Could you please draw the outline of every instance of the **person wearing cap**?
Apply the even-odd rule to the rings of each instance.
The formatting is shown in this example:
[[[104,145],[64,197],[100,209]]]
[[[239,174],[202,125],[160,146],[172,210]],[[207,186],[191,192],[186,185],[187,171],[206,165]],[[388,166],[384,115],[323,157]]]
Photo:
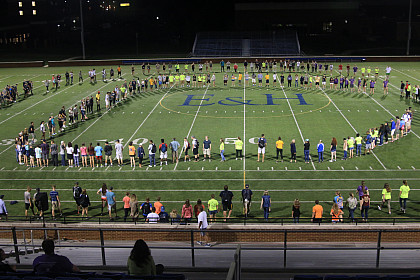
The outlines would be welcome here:
[[[4,195],[0,195],[0,218],[1,220],[1,216],[6,216],[6,220],[7,220],[7,216],[8,214],[4,200],[3,201]]]
[[[253,193],[252,190],[249,189],[249,184],[246,184],[244,189],[242,190],[242,194],[243,204],[244,210],[243,211],[245,216],[247,217],[250,212],[250,210],[252,198]]]

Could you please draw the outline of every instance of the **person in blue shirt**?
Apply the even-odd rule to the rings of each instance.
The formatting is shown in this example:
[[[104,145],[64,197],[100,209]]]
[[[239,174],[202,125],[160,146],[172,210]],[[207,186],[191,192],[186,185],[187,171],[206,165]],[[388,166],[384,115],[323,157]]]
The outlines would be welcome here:
[[[62,213],[61,215],[61,210],[60,203],[59,194],[56,190],[56,186],[54,184],[52,187],[52,190],[49,195],[50,195],[51,202],[52,208],[52,216],[54,220],[55,218],[55,210],[58,209],[61,217]]]
[[[176,138],[173,138],[173,141],[171,142],[169,146],[170,146],[172,153],[172,162],[174,163],[175,161],[178,162],[178,151],[180,147],[180,145],[178,141],[176,141]]]
[[[394,142],[394,137],[396,128],[396,124],[394,120],[393,119],[392,117],[391,120],[391,142]]]
[[[203,142],[203,153],[204,157],[203,161],[207,160],[206,159],[206,157],[207,155],[210,162],[211,160],[211,141],[208,136],[205,136],[205,140]]]
[[[259,73],[257,77],[258,79],[258,86],[261,87],[262,87],[262,81],[263,77],[262,73]]]
[[[267,190],[265,191],[264,192],[262,197],[260,209],[264,209],[264,218],[267,222],[268,221],[269,213],[271,210],[271,198]]]
[[[113,219],[112,214],[112,209],[113,207],[116,215],[117,218],[117,216],[116,199],[115,194],[113,191],[113,187],[111,186],[106,194],[107,204],[108,202],[108,207],[109,217],[111,221]]]
[[[296,150],[295,139],[293,139],[290,145],[291,153],[291,158],[290,162],[292,162],[294,160],[295,163],[296,161]]]
[[[318,156],[318,160],[319,164],[321,162],[323,162],[323,160],[324,144],[323,144],[321,139],[318,145],[317,146]]]
[[[333,202],[337,204],[339,208],[343,211],[343,197],[342,197],[340,192],[338,191],[336,191],[335,196],[333,200]]]
[[[367,135],[365,139],[365,150],[364,155],[369,154],[371,152],[372,148],[372,137],[371,135],[372,133],[370,129],[367,133]]]
[[[103,167],[102,162],[102,155],[103,149],[98,142],[97,145],[94,149],[96,157],[97,163],[97,167],[99,167],[99,162],[102,168]]]

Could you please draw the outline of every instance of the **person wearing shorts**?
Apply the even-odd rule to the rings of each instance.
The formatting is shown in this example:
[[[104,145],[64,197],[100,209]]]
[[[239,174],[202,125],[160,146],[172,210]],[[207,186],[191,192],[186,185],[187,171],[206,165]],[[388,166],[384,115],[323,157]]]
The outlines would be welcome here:
[[[217,213],[218,213],[219,205],[218,201],[215,199],[215,195],[213,194],[211,194],[211,198],[208,202],[208,206],[210,217],[210,221],[214,221]]]
[[[116,158],[118,162],[118,166],[124,165],[123,164],[123,154],[122,156],[123,150],[123,146],[120,142],[119,140],[116,140],[115,148],[116,152]]]
[[[190,158],[188,153],[190,148],[190,145],[187,139],[188,138],[184,138],[184,141],[183,148],[185,156],[184,157],[184,162],[188,159],[190,162]]]
[[[132,141],[130,141],[128,149],[130,160],[130,165],[131,167],[135,167],[135,160],[136,150],[134,146]]]
[[[164,161],[166,166],[167,164],[167,153],[168,147],[166,143],[165,144],[164,139],[161,139],[161,144],[159,145],[160,157],[160,165],[161,167]]]
[[[207,160],[206,159],[206,157],[207,155],[210,162],[211,160],[211,142],[208,137],[209,136],[205,136],[205,140],[203,142],[203,153],[204,157],[203,161]]]
[[[110,220],[113,220],[112,213],[112,209],[114,209],[117,218],[117,214],[116,201],[115,194],[113,191],[113,187],[111,186],[106,194],[106,198],[108,203],[108,211]]]
[[[97,145],[94,149],[97,163],[97,167],[99,167],[99,162],[101,165],[101,167],[103,167],[102,162],[102,155],[103,149],[100,145],[100,143],[97,143]]]
[[[207,213],[203,210],[203,206],[199,206],[198,210],[199,212],[197,219],[198,221],[198,228],[200,231],[200,240],[196,242],[198,243],[196,244],[203,245],[204,245],[203,240],[203,238],[206,243],[205,244],[206,247],[210,247],[211,246],[209,242],[208,244],[208,235],[206,234],[206,230],[208,226],[207,219]]]
[[[262,134],[258,141],[258,155],[257,162],[261,161],[260,160],[260,156],[262,153],[262,162],[264,162],[265,154],[265,149],[267,145],[267,141],[264,134]]]
[[[191,139],[192,139],[193,153],[196,163],[199,159],[199,145],[197,140],[194,135],[193,137],[192,135]]]

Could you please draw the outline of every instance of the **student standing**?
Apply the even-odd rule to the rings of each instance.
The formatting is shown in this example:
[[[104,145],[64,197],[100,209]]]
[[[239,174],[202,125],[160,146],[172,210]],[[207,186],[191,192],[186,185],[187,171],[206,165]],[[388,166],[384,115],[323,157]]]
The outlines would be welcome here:
[[[131,198],[130,197],[130,193],[128,192],[126,192],[126,194],[123,199],[124,209],[124,221],[125,223],[127,218],[131,212],[130,202]]]
[[[110,220],[113,220],[112,213],[112,209],[114,209],[117,218],[117,215],[116,198],[114,191],[113,193],[113,187],[111,186],[106,194],[107,201],[108,205],[108,211]]]
[[[233,194],[232,192],[228,190],[228,186],[226,185],[225,184],[223,192],[222,190],[219,195],[221,198],[223,210],[224,221],[226,221],[226,218],[230,218],[232,212],[233,206],[232,200],[234,195]],[[228,213],[226,212],[229,211]]]
[[[144,156],[145,156],[145,152],[143,147],[141,143],[140,143],[138,148],[137,149],[137,153],[139,161],[139,167],[142,168],[142,164]]]
[[[321,139],[317,146],[318,158],[318,163],[323,162],[323,160],[324,144],[323,145],[322,141]]]
[[[310,144],[309,139],[306,139],[304,145],[304,155],[305,163],[309,163],[310,161]]]
[[[210,221],[214,221],[219,208],[219,204],[217,200],[215,199],[215,195],[213,194],[211,194],[211,198],[208,202],[208,206],[210,217]]]
[[[406,203],[409,195],[410,189],[406,180],[403,180],[403,184],[400,188],[399,198],[400,206],[400,211],[402,211],[405,215],[406,211]]]
[[[90,201],[89,196],[87,194],[87,190],[85,189],[83,189],[82,192],[81,198],[80,198],[82,210],[82,217],[85,216],[86,216],[86,220],[88,216],[88,209],[91,204]]]
[[[369,191],[368,188],[365,184],[365,181],[361,181],[361,186],[360,184],[357,188],[357,191],[359,195],[359,201],[361,201],[365,191],[367,191],[369,195]]]
[[[49,195],[50,195],[52,210],[52,218],[55,219],[55,211],[57,208],[58,212],[59,210],[60,216],[62,216],[61,209],[61,203],[60,201],[58,192],[56,191],[56,187],[54,184],[52,187],[52,190]]]
[[[356,197],[355,197],[353,193],[349,193],[349,196],[346,202],[346,203],[348,206],[349,213],[349,217],[353,223],[354,220],[354,212],[357,207],[358,201]]]
[[[299,199],[295,199],[293,204],[292,207],[292,214],[293,222],[295,223],[299,223],[299,219],[301,214],[300,207],[300,203]]]
[[[332,217],[332,223],[337,223],[342,221],[342,218],[343,212],[336,203],[334,203],[331,210],[330,214]]]
[[[28,210],[31,209],[33,217],[34,215],[35,217],[34,209],[34,205],[33,200],[31,194],[31,186],[30,188],[28,185],[27,190],[24,194],[25,208],[25,215],[27,218],[28,214]]]
[[[290,145],[291,153],[291,158],[290,163],[291,161],[292,163],[293,159],[296,164],[296,150],[295,139],[292,139],[292,141]]]
[[[363,195],[362,198],[360,207],[361,213],[361,215],[363,219],[363,221],[367,222],[368,218],[368,211],[370,207],[370,197],[367,190],[365,190]]]
[[[185,222],[185,223],[189,223],[191,221],[192,217],[192,211],[193,213],[192,204],[191,206],[190,202],[188,198],[185,202],[185,203],[182,208],[181,218],[183,218]]]
[[[237,140],[235,142],[236,159],[237,161],[239,157],[240,160],[242,160],[243,154],[242,155],[243,147],[243,142],[239,136],[238,136]]]
[[[382,192],[382,203],[380,207],[378,204],[378,209],[381,210],[383,206],[384,208],[385,203],[386,203],[388,211],[388,214],[391,214],[391,204],[390,206],[391,200],[391,189],[388,183],[385,183]]]
[[[219,149],[220,147],[221,162],[222,162],[226,161],[224,154],[224,139],[222,138],[220,138],[220,145]]]
[[[208,226],[207,219],[207,213],[203,210],[203,206],[200,206],[198,209],[199,213],[198,218],[198,228],[200,231],[200,241],[197,241],[197,244],[202,245],[203,245],[203,238],[206,243],[205,246],[207,247],[211,247],[206,230]]]
[[[335,137],[333,137],[331,144],[330,150],[331,152],[331,158],[330,162],[332,162],[336,161],[336,153],[337,145],[337,141]]]
[[[156,146],[153,142],[153,140],[151,140],[150,139],[148,148],[149,154],[149,167],[156,167],[155,155],[157,148],[156,150]]]
[[[260,138],[258,140],[258,155],[257,162],[261,161],[260,160],[260,155],[262,155],[262,162],[264,162],[266,146],[267,146],[267,141],[264,134],[262,134]]]
[[[206,157],[207,155],[210,163],[211,160],[211,141],[208,136],[205,136],[205,140],[203,142],[203,153],[204,157],[203,161],[207,160],[206,159]]]
[[[279,155],[280,153],[281,162],[283,162],[283,149],[284,141],[282,141],[281,137],[278,137],[278,140],[276,142],[276,162],[277,164],[279,159]]]
[[[311,221],[314,223],[320,223],[322,222],[323,208],[319,203],[319,200],[316,200],[315,202],[315,206],[313,206],[312,211],[312,217]]]
[[[271,211],[271,198],[267,190],[265,190],[262,197],[261,202],[260,209],[263,209],[264,211],[264,217],[265,221],[268,221],[269,214]]]

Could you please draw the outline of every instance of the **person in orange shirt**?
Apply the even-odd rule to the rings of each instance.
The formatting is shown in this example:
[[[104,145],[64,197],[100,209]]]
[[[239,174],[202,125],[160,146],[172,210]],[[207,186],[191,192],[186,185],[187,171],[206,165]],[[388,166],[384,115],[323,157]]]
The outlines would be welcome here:
[[[117,69],[118,74],[118,78],[122,78],[121,68],[119,65]]]
[[[315,206],[313,206],[312,211],[312,222],[316,223],[320,223],[322,222],[323,208],[320,204],[319,206],[319,200],[316,200],[315,202]]]
[[[126,196],[123,199],[125,215],[124,216],[124,221],[125,223],[127,218],[131,212],[130,201],[130,193],[128,192],[126,192]]]
[[[135,158],[136,150],[134,146],[132,140],[129,144],[129,149],[128,147],[130,160],[131,167],[135,167]]]
[[[157,201],[154,204],[155,209],[156,209],[155,213],[159,215],[161,211],[162,206],[163,206],[161,202],[160,203],[161,197],[157,197]]]
[[[239,81],[239,85],[241,85],[242,81],[242,77],[243,77],[242,73],[239,72],[238,81]]]
[[[266,83],[266,87],[269,87],[269,75],[267,71],[267,74],[265,76]]]
[[[332,223],[337,223],[342,221],[342,216],[344,212],[340,209],[337,203],[334,203],[331,210],[330,214],[332,217]]]
[[[150,87],[149,88],[151,92],[153,90],[154,80],[152,77],[149,79],[149,83]]]

